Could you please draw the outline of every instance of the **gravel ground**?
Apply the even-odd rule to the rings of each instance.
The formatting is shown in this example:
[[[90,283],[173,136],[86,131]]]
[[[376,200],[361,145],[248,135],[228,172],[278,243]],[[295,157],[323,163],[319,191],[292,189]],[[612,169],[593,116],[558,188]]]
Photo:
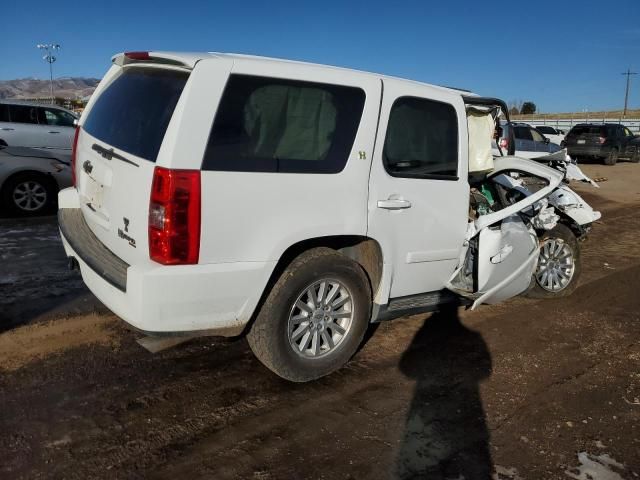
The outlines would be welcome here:
[[[605,214],[583,246],[582,284],[571,297],[552,301],[519,299],[473,312],[454,310],[403,318],[380,326],[349,365],[331,376],[309,384],[290,384],[274,376],[254,359],[244,340],[198,339],[152,356],[135,343],[136,336],[87,291],[76,273],[67,271],[54,218],[0,220],[0,479],[73,478],[359,479],[414,478],[443,479],[632,479],[640,477],[640,255],[637,241],[640,230],[640,174],[637,165],[622,163],[610,168],[589,164],[584,169],[593,177],[608,177],[599,190],[579,185],[575,188]]]

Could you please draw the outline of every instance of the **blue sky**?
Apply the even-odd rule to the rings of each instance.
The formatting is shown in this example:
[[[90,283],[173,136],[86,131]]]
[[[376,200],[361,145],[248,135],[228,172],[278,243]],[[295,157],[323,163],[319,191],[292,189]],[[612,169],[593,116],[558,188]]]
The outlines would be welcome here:
[[[155,1],[47,2],[31,0],[7,2],[2,6],[3,40],[0,44],[0,80],[27,77],[48,78],[48,69],[35,45],[39,43],[61,43],[62,49],[54,66],[54,76],[103,76],[114,53],[127,50],[176,50],[236,52],[303,60],[383,73],[432,83],[466,88],[483,95],[534,101],[543,112],[610,109],[623,107],[625,77],[620,74],[628,67],[640,72],[640,0],[500,2],[463,0],[449,1],[368,1],[356,2],[325,0],[312,2],[267,0],[260,2],[245,1],[205,2],[159,0]],[[640,108],[640,74],[632,78],[630,107]]]

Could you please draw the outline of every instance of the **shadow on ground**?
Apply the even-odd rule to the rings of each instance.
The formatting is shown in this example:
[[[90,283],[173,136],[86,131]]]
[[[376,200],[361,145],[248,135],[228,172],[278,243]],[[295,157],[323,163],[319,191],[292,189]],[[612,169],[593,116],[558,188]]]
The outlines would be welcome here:
[[[460,321],[456,307],[450,307],[429,317],[414,337],[410,347],[402,356],[400,366],[402,373],[416,381],[415,391],[407,417],[405,429],[395,466],[395,476],[402,478],[456,479],[489,479],[493,468],[489,445],[489,435],[479,391],[479,383],[491,375],[491,357],[486,344],[480,334],[465,327]]]

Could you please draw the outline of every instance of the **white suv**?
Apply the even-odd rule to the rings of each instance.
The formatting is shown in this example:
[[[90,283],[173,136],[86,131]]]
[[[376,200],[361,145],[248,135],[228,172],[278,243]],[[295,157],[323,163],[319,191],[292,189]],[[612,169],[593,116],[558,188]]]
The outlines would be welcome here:
[[[71,153],[73,134],[78,121],[74,113],[54,105],[42,105],[25,102],[17,102],[3,99],[0,103],[0,145],[35,148],[68,162]]]
[[[72,159],[75,185],[59,193],[59,220],[65,251],[79,266],[83,279],[98,298],[133,327],[151,336],[246,335],[253,351],[265,365],[284,378],[302,382],[323,376],[344,364],[357,349],[370,322],[433,309],[450,302],[496,303],[531,288],[541,295],[564,295],[574,289],[580,268],[577,239],[599,215],[568,189],[561,194],[568,208],[548,206],[548,196],[558,193],[563,174],[546,166],[509,156],[492,162],[491,146],[495,117],[506,108],[502,102],[451,89],[332,67],[239,55],[132,52],[114,56],[113,65],[94,93],[76,132]],[[581,211],[581,220],[572,220],[570,208]]]

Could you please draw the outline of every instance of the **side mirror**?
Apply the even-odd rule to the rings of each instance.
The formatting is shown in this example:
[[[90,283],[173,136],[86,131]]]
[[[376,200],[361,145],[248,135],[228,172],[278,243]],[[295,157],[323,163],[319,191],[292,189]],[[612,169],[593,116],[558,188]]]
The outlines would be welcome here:
[[[550,139],[546,137],[544,139],[544,143],[547,144],[549,144],[550,143]]]

